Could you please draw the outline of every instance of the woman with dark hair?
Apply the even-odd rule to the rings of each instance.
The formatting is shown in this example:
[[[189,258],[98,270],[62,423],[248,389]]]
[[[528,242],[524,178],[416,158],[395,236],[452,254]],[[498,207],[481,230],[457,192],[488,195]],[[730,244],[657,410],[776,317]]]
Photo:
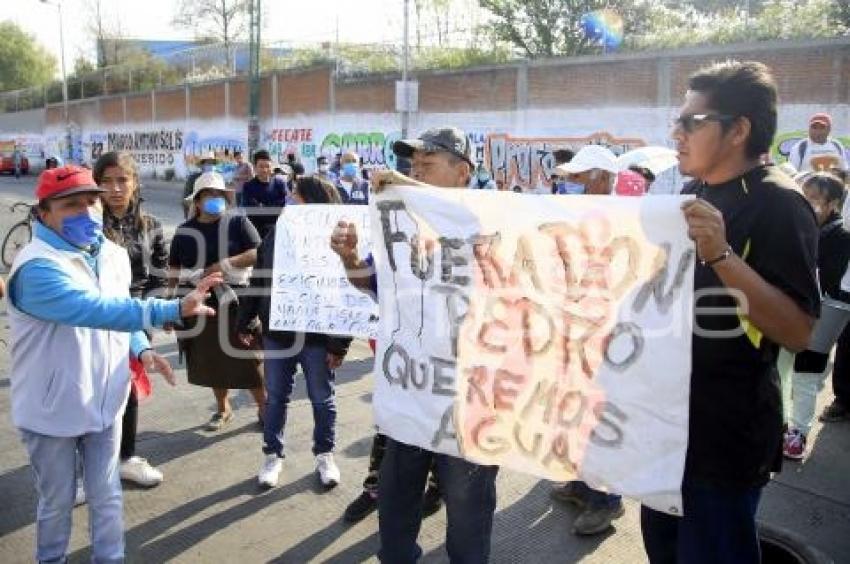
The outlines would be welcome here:
[[[145,298],[151,291],[164,288],[167,251],[160,222],[156,218],[142,212],[138,171],[134,158],[127,152],[106,152],[96,162],[92,171],[95,182],[107,191],[101,196],[103,204],[103,231],[107,238],[126,249],[130,260],[132,275],[130,293],[133,298]],[[161,472],[135,453],[138,418],[138,401],[150,394],[150,383],[142,365],[131,355],[130,367],[132,384],[123,417],[120,450],[120,475],[122,479],[147,487],[157,486],[164,479]]]
[[[301,366],[313,410],[314,422],[313,445],[316,467],[321,483],[328,488],[336,486],[340,479],[340,473],[334,461],[336,411],[334,383],[335,377],[334,370],[340,366],[348,350],[352,338],[313,333],[303,333],[269,330],[269,320],[271,303],[270,280],[274,265],[276,226],[273,224],[258,250],[258,271],[251,279],[252,290],[240,303],[237,327],[243,344],[248,345],[251,340],[249,336],[256,327],[260,326],[265,354],[264,367],[267,396],[263,438],[263,462],[257,477],[260,485],[266,487],[276,487],[281,469],[284,448],[283,437],[288,405],[293,388],[297,366]],[[318,177],[308,176],[297,179],[293,192],[294,204],[335,204],[341,201],[333,185]]]
[[[844,183],[831,173],[815,172],[806,177],[802,184],[802,192],[814,211],[820,230],[818,244],[818,278],[823,297],[841,301],[845,297],[840,288],[841,281],[850,261],[850,233],[845,229],[840,210],[845,197]],[[790,383],[791,408],[783,443],[783,453],[785,457],[794,460],[802,460],[806,454],[807,438],[812,426],[817,396],[822,387],[827,374],[829,354],[806,350],[795,355],[793,367],[794,371],[785,387]]]

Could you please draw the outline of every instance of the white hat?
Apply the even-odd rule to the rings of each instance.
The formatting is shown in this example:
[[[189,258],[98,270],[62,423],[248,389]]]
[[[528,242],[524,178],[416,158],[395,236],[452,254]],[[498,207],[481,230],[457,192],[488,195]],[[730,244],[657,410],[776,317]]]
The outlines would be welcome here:
[[[190,201],[194,200],[198,193],[205,189],[209,189],[232,192],[234,190],[226,187],[224,179],[222,175],[216,172],[208,172],[200,175],[195,181],[193,187],[193,192],[185,198],[186,201]]]
[[[217,162],[218,159],[213,151],[207,151],[200,155],[199,162],[208,161],[213,161]]]
[[[618,164],[616,156],[608,149],[599,145],[587,145],[579,150],[570,162],[560,165],[554,169],[556,174],[563,175],[581,173],[589,170],[598,169],[607,171],[615,174],[619,172],[620,168]]]

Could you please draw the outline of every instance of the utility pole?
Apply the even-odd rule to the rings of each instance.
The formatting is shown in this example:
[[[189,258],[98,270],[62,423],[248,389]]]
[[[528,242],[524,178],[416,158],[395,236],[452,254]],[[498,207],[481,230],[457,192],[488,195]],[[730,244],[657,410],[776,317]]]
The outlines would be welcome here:
[[[403,27],[404,31],[403,44],[402,81],[404,92],[404,105],[401,118],[401,132],[402,138],[407,138],[409,126],[409,101],[410,94],[408,86],[409,45],[409,0],[404,0],[404,23]]]
[[[253,157],[254,152],[258,149],[260,136],[259,119],[260,95],[260,53],[261,39],[260,35],[261,23],[261,0],[250,0],[249,6],[250,34],[249,47],[250,83],[248,137],[249,160]]]
[[[62,79],[63,113],[65,129],[65,141],[67,153],[66,158],[66,162],[72,162],[73,155],[69,109],[68,92],[64,45],[64,37],[62,7],[61,1],[52,2],[47,0],[41,0],[42,3],[55,6],[58,11],[60,39],[60,52]]]

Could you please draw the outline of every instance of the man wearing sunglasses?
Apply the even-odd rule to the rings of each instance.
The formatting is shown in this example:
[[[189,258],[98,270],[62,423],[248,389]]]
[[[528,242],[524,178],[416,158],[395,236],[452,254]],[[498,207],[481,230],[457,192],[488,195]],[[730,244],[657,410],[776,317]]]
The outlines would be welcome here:
[[[818,230],[812,209],[794,189],[791,179],[775,167],[761,165],[759,157],[770,149],[777,126],[777,90],[769,70],[761,63],[726,62],[699,71],[690,78],[685,100],[673,129],[681,172],[695,179],[683,192],[697,196],[683,205],[689,236],[694,240],[698,257],[694,277],[695,311],[692,347],[689,442],[682,486],[684,516],[676,517],[642,507],[641,524],[646,551],[652,564],[678,562],[756,564],[760,559],[755,517],[762,489],[781,462],[782,409],[775,363],[778,345],[796,351],[807,348],[820,301],[815,271]]]

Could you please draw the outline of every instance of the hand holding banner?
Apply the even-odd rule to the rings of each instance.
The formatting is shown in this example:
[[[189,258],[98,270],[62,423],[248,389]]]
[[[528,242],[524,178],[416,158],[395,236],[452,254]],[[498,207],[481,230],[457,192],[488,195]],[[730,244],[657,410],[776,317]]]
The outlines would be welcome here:
[[[330,235],[339,221],[344,220],[355,224],[359,235],[358,252],[364,257],[371,245],[368,210],[365,206],[353,206],[311,204],[286,207],[277,222],[276,229],[274,267],[272,271],[270,325],[271,330],[299,331],[375,338],[377,331],[377,306],[372,298],[353,287],[348,280],[338,255],[329,246]]]
[[[529,196],[506,193],[392,186],[376,197],[372,208],[373,250],[378,279],[381,323],[375,366],[375,413],[380,430],[398,441],[488,464],[502,465],[558,481],[579,476],[590,484],[632,497],[662,511],[681,515],[681,483],[687,447],[692,320],[694,252],[680,208],[683,197],[655,196],[646,198]]]

